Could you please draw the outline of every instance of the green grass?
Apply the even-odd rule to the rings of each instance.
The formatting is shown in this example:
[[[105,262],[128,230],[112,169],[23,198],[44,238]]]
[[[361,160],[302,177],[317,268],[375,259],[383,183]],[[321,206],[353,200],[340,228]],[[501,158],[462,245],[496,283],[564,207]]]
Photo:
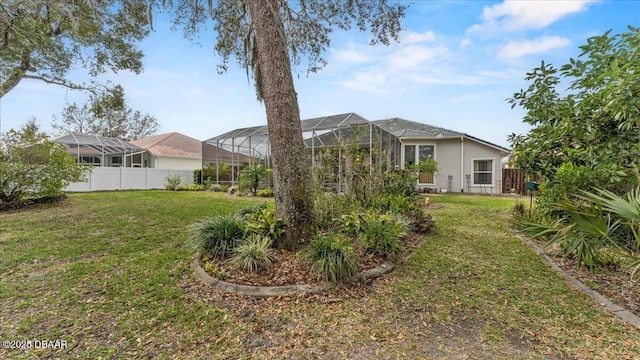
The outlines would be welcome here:
[[[62,204],[0,214],[0,340],[67,340],[68,349],[0,350],[0,358],[30,359],[36,357],[95,359],[165,358],[170,359],[217,358],[416,358],[455,359],[640,358],[640,332],[605,311],[587,297],[573,290],[508,229],[509,212],[514,203],[512,198],[451,195],[431,197],[432,203],[442,203],[445,208],[431,211],[439,227],[410,258],[390,274],[368,286],[332,291],[321,297],[260,300],[218,294],[197,282],[189,268],[193,253],[186,245],[189,225],[212,215],[232,212],[265,199],[230,198],[223,194],[204,192],[141,191],[73,194]]]

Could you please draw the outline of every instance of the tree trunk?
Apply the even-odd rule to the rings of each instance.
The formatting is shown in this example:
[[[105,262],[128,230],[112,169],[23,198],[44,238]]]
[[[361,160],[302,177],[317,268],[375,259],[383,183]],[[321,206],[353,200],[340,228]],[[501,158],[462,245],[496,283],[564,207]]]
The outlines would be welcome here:
[[[253,61],[259,67],[254,72],[258,94],[263,98],[266,109],[273,167],[276,214],[283,219],[287,227],[284,237],[278,243],[279,248],[294,250],[310,240],[315,231],[315,219],[313,207],[311,169],[305,155],[297,96],[295,91],[283,24],[278,11],[278,0],[244,0],[249,6],[255,37],[257,58]]]

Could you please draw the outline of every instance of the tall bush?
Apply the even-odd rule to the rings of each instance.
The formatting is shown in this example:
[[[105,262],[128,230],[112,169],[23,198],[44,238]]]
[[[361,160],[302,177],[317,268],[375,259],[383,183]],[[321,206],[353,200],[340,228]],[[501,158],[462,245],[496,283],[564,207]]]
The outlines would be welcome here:
[[[509,138],[513,150],[511,162],[519,169],[530,175],[540,177],[545,184],[544,189],[553,196],[539,199],[547,206],[557,198],[566,184],[561,169],[580,172],[579,166],[586,170],[583,179],[588,180],[585,189],[600,187],[622,195],[636,183],[634,173],[640,153],[640,142],[638,100],[640,89],[640,29],[630,26],[628,32],[613,35],[608,31],[602,35],[589,38],[586,44],[580,46],[582,52],[579,57],[558,68],[545,62],[525,75],[530,85],[516,93],[509,100],[513,107],[520,107],[527,111],[523,121],[533,128],[525,135],[512,134]],[[566,168],[568,163],[574,164],[572,169]],[[570,91],[563,91],[568,83]]]
[[[11,130],[0,137],[0,202],[15,202],[27,197],[36,198],[59,195],[69,183],[82,180],[89,169],[80,165],[68,154],[63,146],[50,141],[47,135],[40,131],[35,122],[30,121],[18,131]]]

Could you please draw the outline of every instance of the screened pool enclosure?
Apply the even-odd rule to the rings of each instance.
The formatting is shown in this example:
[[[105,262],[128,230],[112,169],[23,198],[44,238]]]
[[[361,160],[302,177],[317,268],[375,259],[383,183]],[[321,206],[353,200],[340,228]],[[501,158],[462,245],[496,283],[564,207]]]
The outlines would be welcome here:
[[[316,178],[320,178],[322,183],[332,186],[344,186],[343,181],[350,171],[352,159],[342,155],[342,151],[347,147],[360,149],[364,163],[370,169],[375,166],[384,166],[389,169],[393,169],[400,164],[400,143],[397,137],[355,113],[348,113],[336,115],[307,119],[301,121],[305,149]],[[203,168],[215,166],[218,170],[223,163],[231,168],[231,184],[236,182],[238,173],[248,158],[248,165],[258,162],[271,168],[271,158],[268,125],[233,130],[223,134],[204,141],[203,145],[208,144],[231,152],[231,158],[219,158],[203,161]],[[219,177],[220,171],[215,171],[216,178],[208,179],[218,183],[223,182]]]
[[[53,142],[62,144],[70,155],[75,157],[79,164],[93,166],[126,167],[143,167],[142,156],[145,150],[126,141],[116,138],[72,133],[71,133],[51,139]]]

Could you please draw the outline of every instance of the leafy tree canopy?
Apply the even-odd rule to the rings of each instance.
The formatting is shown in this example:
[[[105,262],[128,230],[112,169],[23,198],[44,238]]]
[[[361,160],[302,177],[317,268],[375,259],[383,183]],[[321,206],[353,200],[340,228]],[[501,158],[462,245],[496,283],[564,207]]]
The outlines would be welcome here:
[[[135,44],[149,33],[148,4],[144,1],[86,0],[3,0],[0,4],[0,98],[6,94],[25,78],[40,80],[73,88],[89,88],[93,85],[73,83],[67,79],[67,75],[73,64],[81,64],[93,77],[108,70],[130,70],[138,74],[142,68],[142,53]]]
[[[627,184],[636,179],[637,161],[640,155],[640,29],[629,26],[629,32],[613,35],[609,31],[600,36],[589,38],[586,44],[580,47],[582,52],[577,59],[572,59],[559,69],[543,62],[541,66],[528,73],[526,78],[530,83],[529,87],[515,94],[509,101],[513,107],[519,106],[528,111],[523,121],[535,127],[526,135],[511,135],[509,140],[513,148],[513,160],[516,166],[530,174],[538,174],[548,181],[553,181],[558,171],[566,162],[588,170],[590,178],[599,180],[603,184],[591,183],[592,186],[606,185],[610,188]],[[556,88],[562,83],[568,84],[568,90],[561,92]]]
[[[81,106],[75,103],[67,105],[64,109],[60,120],[54,117],[52,127],[62,134],[71,132],[120,138],[126,140],[140,139],[154,134],[161,128],[155,117],[135,111],[126,104],[123,88],[119,85],[98,96],[91,96],[89,102]]]
[[[393,40],[397,40],[401,28],[400,21],[404,16],[406,5],[400,4],[389,5],[387,1],[351,0],[304,0],[292,1],[280,0],[275,2],[281,19],[292,65],[296,66],[306,63],[308,72],[316,72],[326,65],[326,61],[321,55],[330,45],[330,34],[335,29],[350,30],[354,25],[361,31],[370,30],[372,35],[370,44],[381,43],[387,45]],[[238,65],[247,69],[247,76],[253,75],[258,93],[258,98],[261,99],[260,90],[261,76],[257,60],[255,29],[247,1],[227,0],[211,1],[183,0],[167,3],[172,6],[175,13],[174,25],[183,29],[186,37],[194,39],[211,20],[213,29],[217,35],[215,49],[216,53],[221,56],[222,62],[217,68],[220,73],[227,71],[230,59],[237,59]]]

